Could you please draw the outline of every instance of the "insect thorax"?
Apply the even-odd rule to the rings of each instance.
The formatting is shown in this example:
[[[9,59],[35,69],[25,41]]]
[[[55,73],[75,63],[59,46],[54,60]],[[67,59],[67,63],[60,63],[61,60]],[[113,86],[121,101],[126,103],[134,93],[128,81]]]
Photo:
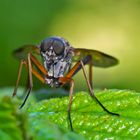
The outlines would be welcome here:
[[[67,73],[69,68],[70,68],[71,63],[71,59],[70,58],[68,59],[64,58],[66,59],[57,59],[57,57],[54,63],[49,63],[48,61],[44,61],[44,65],[48,72],[48,76],[46,77],[45,78],[46,81],[48,85],[52,86],[50,87],[55,87],[53,86],[57,87],[60,86],[61,82],[60,84],[58,80],[60,78],[58,77],[63,77],[65,73],[66,74]]]

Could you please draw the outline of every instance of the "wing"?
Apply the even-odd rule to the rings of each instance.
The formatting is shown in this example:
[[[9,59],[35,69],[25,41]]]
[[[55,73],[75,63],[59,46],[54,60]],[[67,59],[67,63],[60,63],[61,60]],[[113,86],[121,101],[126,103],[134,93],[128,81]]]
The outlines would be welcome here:
[[[93,60],[93,65],[98,67],[102,67],[104,68],[109,67],[115,65],[119,64],[118,63],[118,60],[114,57],[101,52],[96,50],[85,49],[81,48],[78,48],[74,50],[74,56],[72,60],[74,61],[72,62],[74,62],[78,61],[82,59],[88,55],[91,55]]]
[[[27,59],[27,54],[31,52],[31,53],[35,54],[33,53],[40,54],[40,52],[39,48],[35,45],[25,45],[23,46],[22,46],[14,51],[13,54],[16,58],[23,59]]]

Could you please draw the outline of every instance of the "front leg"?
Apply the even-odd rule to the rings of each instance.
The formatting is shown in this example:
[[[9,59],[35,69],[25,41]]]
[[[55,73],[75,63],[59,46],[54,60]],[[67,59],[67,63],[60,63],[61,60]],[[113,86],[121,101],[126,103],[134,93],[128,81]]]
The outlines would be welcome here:
[[[59,78],[59,80],[63,85],[67,83],[68,82],[70,83],[70,87],[69,96],[69,100],[68,109],[67,112],[68,110],[68,115],[69,125],[72,132],[73,130],[73,128],[71,116],[71,108],[73,97],[74,81],[74,80],[67,77],[63,77]]]
[[[24,100],[20,107],[21,108],[23,107],[27,100],[31,91],[33,86],[32,75],[32,74],[43,83],[45,83],[45,81],[44,76],[43,76],[36,70],[32,67],[32,62],[42,73],[42,74],[46,76],[47,75],[47,71],[45,69],[38,61],[31,53],[28,53],[28,56],[26,60],[21,60],[19,69],[18,74],[18,76],[15,88],[13,94],[13,96],[15,96],[17,92],[18,87],[21,75],[21,72],[24,64],[28,70],[28,81],[29,85],[27,85],[27,87],[26,91],[28,91],[27,95],[26,95]]]
[[[103,104],[98,100],[96,96],[95,96],[93,91],[94,91],[91,85],[91,81],[88,80],[87,75],[85,70],[84,65],[89,64],[91,60],[91,57],[89,56],[85,57],[84,59],[77,62],[66,76],[66,77],[70,78],[76,74],[81,68],[83,71],[86,82],[87,83],[90,95],[103,109],[103,110],[112,115],[115,115],[119,116],[119,114],[111,112],[103,106]]]
[[[27,100],[31,91],[33,86],[32,73],[32,67],[30,57],[30,53],[28,54],[27,63],[26,63],[28,66],[28,73],[29,85],[28,92],[23,102],[20,107],[20,109],[23,107]]]

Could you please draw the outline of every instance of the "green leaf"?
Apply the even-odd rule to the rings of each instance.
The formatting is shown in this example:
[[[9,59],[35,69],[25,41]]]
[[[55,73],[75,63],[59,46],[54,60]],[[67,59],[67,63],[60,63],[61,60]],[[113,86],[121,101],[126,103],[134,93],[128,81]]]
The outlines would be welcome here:
[[[12,138],[6,133],[1,130],[0,131],[0,136],[1,140],[12,140]]]
[[[95,93],[97,97],[100,101],[106,108],[112,112],[118,113],[120,114],[119,118],[118,116],[113,116],[108,114],[90,97],[88,93],[84,92],[80,92],[73,96],[73,102],[71,112],[72,121],[75,132],[83,135],[85,138],[90,139],[140,139],[140,93],[128,90],[96,90]],[[48,100],[44,100],[35,104],[31,105],[31,106],[28,110],[30,114],[30,123],[32,120],[32,128],[36,127],[36,123],[38,127],[38,132],[39,134],[39,129],[49,121],[59,125],[59,127],[60,127],[68,131],[69,129],[68,125],[67,112],[68,102],[69,98],[67,97],[63,97],[65,98],[57,98]],[[50,134],[52,134],[51,131],[50,129]],[[58,136],[59,137],[60,136],[60,132]]]
[[[22,140],[27,138],[27,130],[26,128],[27,124],[26,115],[25,113],[19,111],[17,107],[17,103],[16,101],[12,101],[10,97],[9,96],[5,96],[0,98],[0,138],[4,140],[4,139],[9,140]]]
[[[83,137],[75,133],[68,131],[64,130],[63,128],[59,127],[55,124],[50,122],[49,120],[44,117],[47,115],[36,112],[28,114],[26,110],[30,107],[29,101],[30,103],[30,100],[32,104],[35,104],[35,100],[32,99],[34,98],[29,99],[29,100],[25,106],[25,108],[21,110],[19,110],[20,102],[22,102],[15,98],[11,98],[12,92],[13,90],[9,88],[4,88],[6,89],[0,89],[0,140],[75,140],[79,139],[81,140],[85,140]],[[19,90],[19,92],[22,92],[22,90]],[[40,119],[40,118],[42,114],[42,119]]]
[[[73,132],[68,131],[64,130],[64,128],[59,127],[55,124],[51,122],[45,117],[46,115],[47,114],[37,113],[32,113],[31,112],[29,121],[30,123],[30,127],[33,134],[34,132],[34,139],[37,140],[76,140],[80,139],[81,140],[86,140],[83,137]]]

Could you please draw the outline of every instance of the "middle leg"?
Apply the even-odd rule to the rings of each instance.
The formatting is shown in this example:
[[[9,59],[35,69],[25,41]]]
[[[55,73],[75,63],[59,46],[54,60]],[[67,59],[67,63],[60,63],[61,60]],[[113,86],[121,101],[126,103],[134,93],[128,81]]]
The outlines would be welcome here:
[[[103,109],[103,110],[112,115],[116,115],[119,116],[119,114],[111,112],[103,106],[103,105],[97,98],[93,92],[93,90],[87,77],[87,75],[85,71],[84,65],[82,61],[80,61],[82,66],[82,68],[86,81],[87,84],[90,92],[89,92],[91,97],[94,99],[95,99],[95,100]]]

